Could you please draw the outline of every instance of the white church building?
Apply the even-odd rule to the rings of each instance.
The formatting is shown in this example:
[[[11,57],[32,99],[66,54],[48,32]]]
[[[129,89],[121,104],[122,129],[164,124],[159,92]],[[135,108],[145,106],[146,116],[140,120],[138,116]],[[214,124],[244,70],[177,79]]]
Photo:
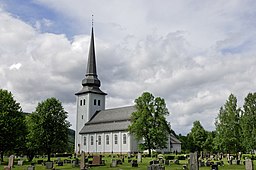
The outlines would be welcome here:
[[[119,108],[105,109],[105,97],[107,94],[100,90],[101,83],[97,76],[96,63],[96,59],[94,41],[94,37],[93,28],[92,28],[90,45],[88,58],[87,69],[85,77],[82,81],[82,89],[74,95],[78,96],[77,97],[77,114],[76,121],[75,144],[75,152],[78,153],[82,152],[91,153],[129,153],[138,152],[138,143],[132,135],[128,131],[128,126],[130,125],[131,115],[135,110],[135,106],[121,107]],[[174,135],[170,134],[168,145],[164,152],[181,152],[181,143]]]

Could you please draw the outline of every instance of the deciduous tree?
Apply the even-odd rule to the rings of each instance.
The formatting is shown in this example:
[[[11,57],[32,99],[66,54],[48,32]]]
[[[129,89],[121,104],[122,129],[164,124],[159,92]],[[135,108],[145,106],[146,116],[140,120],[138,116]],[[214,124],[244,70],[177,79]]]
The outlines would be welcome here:
[[[151,149],[154,149],[159,148],[159,149],[167,147],[168,135],[169,137],[170,131],[170,125],[167,123],[166,118],[169,114],[165,101],[163,98],[157,97],[155,98],[152,94],[148,92],[144,92],[142,95],[135,100],[136,106],[137,111],[133,112],[131,118],[131,124],[128,129],[131,134],[133,134],[138,141],[143,141],[140,145],[142,149],[148,149],[149,151],[150,156],[151,154]]]
[[[55,98],[50,98],[38,104],[37,108],[36,106],[36,111],[31,114],[30,121],[30,131],[29,138],[31,143],[30,147],[33,149],[32,145],[48,155],[48,161],[50,161],[50,157],[51,153],[56,152],[64,152],[66,149],[68,145],[68,129],[70,125],[70,123],[66,120],[67,116],[67,113],[62,106],[61,102]]]
[[[191,150],[192,152],[197,151],[203,151],[204,145],[205,142],[207,138],[207,134],[205,130],[201,124],[200,121],[195,121],[193,124],[193,126],[191,130],[191,131],[188,136],[189,136],[190,141],[191,145]]]
[[[236,97],[232,94],[231,94],[226,102],[223,107],[220,108],[220,111],[217,118],[215,123],[216,129],[216,136],[214,140],[216,149],[220,151],[231,153],[236,153],[241,150],[241,138],[240,113],[240,109],[237,105],[237,101]]]
[[[15,101],[11,92],[9,92],[6,90],[0,89],[0,147],[1,161],[3,161],[3,155],[8,151],[13,151],[17,152],[21,151],[24,147],[24,143],[26,134],[26,128],[25,119],[21,109],[20,104]]]
[[[243,109],[241,119],[241,124],[243,140],[241,141],[244,147],[248,152],[251,151],[256,150],[256,93],[249,93],[245,99],[244,98],[244,102]]]

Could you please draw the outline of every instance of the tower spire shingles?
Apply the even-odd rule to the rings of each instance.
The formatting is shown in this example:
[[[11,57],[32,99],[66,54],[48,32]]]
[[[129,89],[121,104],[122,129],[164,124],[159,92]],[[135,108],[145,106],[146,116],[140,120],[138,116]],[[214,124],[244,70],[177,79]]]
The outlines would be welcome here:
[[[82,81],[83,88],[82,89],[82,90],[75,94],[89,93],[88,92],[96,93],[101,94],[107,95],[103,92],[98,88],[101,86],[101,83],[99,79],[98,79],[96,67],[96,57],[95,53],[94,36],[93,28],[92,26],[91,39],[90,44],[88,57],[87,70],[85,76],[85,77]]]

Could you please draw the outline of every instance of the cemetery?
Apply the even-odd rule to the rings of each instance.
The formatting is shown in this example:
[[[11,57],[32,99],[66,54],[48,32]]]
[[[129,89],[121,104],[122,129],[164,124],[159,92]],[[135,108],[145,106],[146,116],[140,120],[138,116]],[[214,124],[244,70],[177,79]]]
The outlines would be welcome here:
[[[30,170],[53,169],[78,169],[85,170],[89,169],[93,170],[110,169],[126,170],[130,169],[141,170],[204,170],[254,170],[253,164],[254,160],[249,159],[250,155],[246,155],[241,157],[233,155],[225,154],[227,155],[210,155],[210,157],[201,157],[196,151],[195,153],[185,154],[153,154],[152,157],[147,157],[147,155],[138,153],[139,154],[101,154],[103,155],[95,154],[89,154],[83,153],[77,156],[63,157],[52,157],[51,162],[47,162],[46,156],[37,156],[30,162],[24,157],[17,157],[12,154],[9,158],[5,157],[3,162],[1,162],[0,169],[8,170],[12,169],[17,170],[23,170],[25,169]]]

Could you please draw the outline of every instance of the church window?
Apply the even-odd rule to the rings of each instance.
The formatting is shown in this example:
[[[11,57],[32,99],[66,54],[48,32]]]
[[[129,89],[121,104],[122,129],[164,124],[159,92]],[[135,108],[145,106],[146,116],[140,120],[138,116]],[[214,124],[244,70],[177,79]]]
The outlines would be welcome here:
[[[80,106],[82,106],[82,100],[80,100]]]
[[[101,145],[101,136],[98,136],[98,145]]]
[[[126,144],[127,140],[126,142],[127,139],[126,134],[123,134],[123,144]]]
[[[118,144],[118,136],[116,135],[114,135],[115,144]]]
[[[86,136],[84,136],[84,145],[86,145]]]
[[[94,140],[92,135],[91,137],[91,145],[95,144],[94,143]]]
[[[106,144],[109,145],[109,135],[106,135]]]
[[[82,118],[83,120],[83,116],[82,114]]]
[[[94,105],[96,105],[97,100],[95,98],[94,101]]]
[[[85,100],[84,98],[83,103],[85,106]]]
[[[100,100],[98,100],[98,106],[100,106]]]

